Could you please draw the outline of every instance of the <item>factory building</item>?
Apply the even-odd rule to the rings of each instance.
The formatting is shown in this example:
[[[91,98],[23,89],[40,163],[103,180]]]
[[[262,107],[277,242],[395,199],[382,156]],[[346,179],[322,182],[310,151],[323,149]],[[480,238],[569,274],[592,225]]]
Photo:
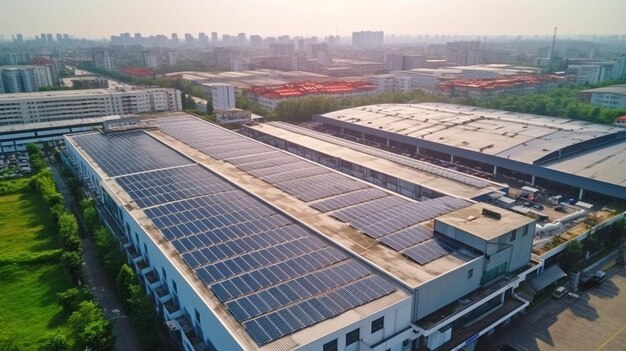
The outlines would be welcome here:
[[[449,195],[416,201],[201,120],[188,116],[147,120],[151,128],[114,128],[66,136],[65,162],[75,170],[101,205],[103,218],[121,242],[161,316],[180,338],[185,350],[393,350],[472,350],[478,338],[522,312],[530,303],[515,292],[518,285],[542,266],[530,258],[536,220],[485,204]]]
[[[504,175],[549,188],[562,187],[582,199],[586,196],[626,199],[626,180],[623,176],[626,154],[622,151],[626,145],[626,132],[622,128],[559,118],[449,104],[425,103],[411,105],[393,104],[375,105],[344,110],[314,116],[314,120],[320,123],[328,130],[360,140],[368,140],[383,145],[395,145],[408,154],[425,154],[439,158],[448,162],[464,164],[487,171],[495,175]]]

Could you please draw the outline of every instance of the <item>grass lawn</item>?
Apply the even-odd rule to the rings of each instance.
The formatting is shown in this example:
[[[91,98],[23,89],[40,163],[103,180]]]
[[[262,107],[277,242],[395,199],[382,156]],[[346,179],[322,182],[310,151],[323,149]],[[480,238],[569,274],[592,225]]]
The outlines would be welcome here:
[[[21,350],[35,350],[38,340],[60,328],[65,330],[66,315],[57,301],[56,294],[74,286],[68,274],[60,263],[60,244],[54,235],[48,215],[48,211],[43,202],[29,192],[25,184],[22,190],[16,194],[0,195],[0,338],[6,337],[16,341]]]

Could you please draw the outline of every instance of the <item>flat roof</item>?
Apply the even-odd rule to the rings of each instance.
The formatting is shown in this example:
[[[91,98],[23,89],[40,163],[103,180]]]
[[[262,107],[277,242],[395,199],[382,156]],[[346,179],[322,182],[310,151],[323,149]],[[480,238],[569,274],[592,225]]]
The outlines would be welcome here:
[[[413,159],[352,142],[325,134],[281,122],[270,122],[246,127],[298,145],[360,165],[379,172],[391,175],[411,183],[420,185],[444,194],[470,199],[502,189],[504,185],[491,182]],[[392,160],[392,159],[404,159],[408,163],[414,163],[423,165],[425,169],[429,169],[433,172],[424,171]],[[467,178],[476,182],[464,182],[453,179]],[[379,157],[380,152],[388,155],[389,159]]]
[[[434,220],[462,230],[478,237],[484,240],[489,241],[507,234],[516,229],[534,222],[534,219],[507,210],[484,203],[478,203],[441,216]],[[484,209],[499,214],[500,218],[483,213]]]
[[[97,124],[109,120],[113,120],[122,118],[118,115],[112,115],[110,116],[69,119],[47,122],[42,122],[19,124],[0,126],[0,133],[21,132],[32,130],[67,127],[86,124]]]
[[[393,203],[388,212],[403,207],[428,206],[428,202],[412,200],[336,171],[207,122],[193,117],[155,120],[160,129],[149,133],[179,151],[191,155],[200,153],[201,160],[215,160],[207,164],[213,170],[225,175],[227,179],[237,184],[245,184],[247,191],[267,200],[336,243],[367,260],[406,286],[414,288],[445,273],[455,269],[476,258],[476,254],[460,249],[422,265],[408,258],[405,254],[362,232],[354,215],[351,223],[347,218],[355,212],[369,214],[375,207],[379,213],[385,212],[385,203]],[[346,181],[358,186],[358,190],[313,200],[306,198],[312,193],[314,198],[316,192],[342,185]],[[330,180],[322,184],[315,184],[315,176],[292,179],[301,167],[315,175],[321,172],[320,177],[340,182],[333,186]],[[432,238],[432,219],[438,215],[434,213],[426,216],[417,229],[426,230]],[[384,192],[371,199],[359,194],[366,191]],[[358,199],[351,205],[346,205],[344,197],[353,195]],[[249,167],[262,167],[275,160],[277,165],[257,170]],[[275,183],[273,179],[282,177],[293,180]],[[471,202],[458,199],[456,203],[465,206]],[[288,187],[296,182],[301,189]],[[443,212],[449,212],[455,206],[451,205]]]
[[[423,103],[421,104],[384,104],[359,107],[322,114],[321,117],[355,125],[362,128],[391,133],[416,139],[416,145],[422,140],[512,160],[532,165],[538,163],[547,168],[565,170],[569,173],[626,187],[626,181],[618,174],[626,174],[626,153],[623,148],[625,129],[615,126],[595,124],[583,121],[459,105],[438,103]],[[574,155],[552,162],[545,162],[552,154],[577,145],[582,145],[582,149],[576,149]],[[592,149],[594,140],[600,145]],[[607,168],[608,164],[618,168]]]
[[[272,98],[282,98],[299,97],[314,94],[351,93],[350,92],[375,90],[375,86],[372,82],[362,81],[343,81],[313,82],[297,82],[284,84],[276,86],[268,86],[256,87],[246,90],[246,93]]]
[[[233,183],[232,166],[206,156],[161,132],[135,131],[104,134],[95,132],[71,135],[66,138],[102,176],[104,185],[128,210],[211,310],[246,349],[274,350],[291,348],[308,343],[338,328],[354,323],[367,316],[408,299],[410,294],[370,266],[365,266],[334,244],[307,227],[307,223],[284,215],[272,205],[281,199],[269,199],[257,195],[278,195],[275,188],[266,187],[267,194],[255,188],[255,180],[242,178]],[[302,277],[312,278],[313,274],[321,277],[310,289],[303,285],[305,291],[316,291],[310,296],[299,297],[292,302],[279,302],[281,309],[269,305],[269,310],[251,299],[252,307],[245,305],[247,297],[261,295],[271,288],[281,289]],[[377,285],[383,290],[375,294],[373,299],[350,307],[339,307],[339,312],[328,311],[330,317],[323,315],[327,303],[332,303],[343,287],[369,284],[359,288],[369,295]],[[314,322],[303,327],[291,324],[282,325],[289,331],[285,334],[268,335],[272,329],[265,329],[262,324],[270,316],[282,319],[286,308],[302,309]],[[291,274],[279,267],[281,274],[294,275],[288,279],[275,272],[278,282],[262,282],[258,276],[240,286],[234,281],[249,273],[277,267],[287,261],[291,266]],[[212,220],[211,228],[197,230],[207,220]],[[337,275],[322,276],[330,273],[331,267],[338,268]],[[300,306],[305,303],[315,307],[312,311]],[[183,236],[176,233],[184,227]],[[259,287],[250,286],[255,280]],[[233,269],[243,269],[239,274]],[[278,239],[276,235],[289,237]]]
[[[169,90],[174,88],[146,88],[138,89],[129,87],[128,90],[119,90],[114,88],[108,89],[88,89],[66,90],[53,91],[31,92],[18,93],[0,94],[0,103],[4,103],[16,100],[26,100],[38,98],[40,99],[51,98],[83,97],[86,96],[98,96],[129,92],[139,93],[143,92],[152,91]]]
[[[620,95],[626,95],[626,84],[620,84],[618,85],[613,85],[599,88],[583,90],[579,92],[581,93],[608,93]]]

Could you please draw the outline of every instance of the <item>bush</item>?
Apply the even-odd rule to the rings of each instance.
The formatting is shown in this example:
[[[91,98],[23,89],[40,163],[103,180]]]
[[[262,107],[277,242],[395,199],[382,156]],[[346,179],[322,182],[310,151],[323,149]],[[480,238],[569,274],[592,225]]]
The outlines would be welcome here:
[[[68,271],[72,277],[76,280],[82,279],[83,275],[83,263],[81,255],[75,251],[69,251],[63,253],[61,257],[61,261],[63,265]]]
[[[95,204],[93,200],[88,198],[85,198],[80,201],[80,206],[82,210],[82,213],[85,227],[88,232],[93,232],[99,224],[99,220],[98,213],[95,207]]]
[[[73,334],[77,336],[77,343],[80,349],[88,347],[97,350],[104,350],[113,346],[115,338],[112,334],[112,328],[110,322],[105,319],[103,311],[92,301],[84,301],[79,304],[79,308],[69,317],[68,322]]]
[[[57,294],[57,298],[59,302],[67,312],[76,310],[81,302],[86,301],[92,298],[91,293],[87,290],[83,288],[71,288],[63,292]]]
[[[0,337],[0,350],[3,351],[20,351],[20,350],[16,343],[11,338],[5,337]]]
[[[45,338],[40,340],[38,348],[37,346],[37,351],[66,351],[70,349],[69,344],[65,336],[58,331],[56,334]]]
[[[579,262],[583,257],[583,249],[581,243],[578,241],[571,241],[567,246],[563,253],[561,260],[561,266],[565,272],[569,272],[574,269]]]
[[[117,241],[109,232],[105,227],[97,226],[93,233],[94,237],[94,244],[97,256],[103,265],[106,274],[111,281],[115,281],[120,269],[126,262],[126,258],[124,254],[120,249]]]
[[[118,274],[116,278],[116,287],[119,294],[120,300],[124,302],[127,308],[129,306],[128,302],[131,296],[130,287],[137,283],[137,278],[134,272],[127,264],[123,264],[120,269]]]

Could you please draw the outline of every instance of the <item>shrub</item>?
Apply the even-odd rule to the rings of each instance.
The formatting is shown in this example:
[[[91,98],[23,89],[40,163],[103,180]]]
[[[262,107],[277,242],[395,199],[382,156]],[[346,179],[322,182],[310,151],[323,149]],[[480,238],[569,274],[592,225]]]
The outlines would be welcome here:
[[[83,276],[83,266],[82,268],[83,263],[81,255],[75,251],[69,251],[63,253],[61,257],[61,261],[63,265],[68,271],[75,280],[80,280]]]
[[[72,311],[76,310],[81,302],[91,299],[91,293],[87,290],[83,288],[70,288],[63,292],[57,294],[57,298],[59,302],[63,307],[65,311]]]
[[[65,336],[59,332],[53,335],[40,340],[39,344],[36,351],[66,351],[70,349],[69,344]]]
[[[84,301],[79,304],[79,308],[69,317],[68,322],[73,334],[77,336],[77,343],[81,350],[87,347],[97,350],[104,350],[113,346],[114,342],[114,338],[112,334],[112,328],[110,322],[105,319],[103,311],[92,301]]]

